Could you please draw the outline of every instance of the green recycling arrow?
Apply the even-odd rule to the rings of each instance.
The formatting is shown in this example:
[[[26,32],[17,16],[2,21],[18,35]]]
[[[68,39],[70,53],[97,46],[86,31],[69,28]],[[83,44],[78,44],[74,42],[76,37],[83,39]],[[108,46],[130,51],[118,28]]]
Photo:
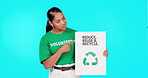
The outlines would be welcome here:
[[[87,56],[90,55],[94,57],[95,61],[96,62],[92,62],[92,65],[97,65],[98,63],[98,58],[94,56],[96,56],[97,55],[93,52],[89,52],[85,54]],[[90,65],[89,62],[86,62],[87,58],[85,57],[83,60],[83,64],[86,65]]]

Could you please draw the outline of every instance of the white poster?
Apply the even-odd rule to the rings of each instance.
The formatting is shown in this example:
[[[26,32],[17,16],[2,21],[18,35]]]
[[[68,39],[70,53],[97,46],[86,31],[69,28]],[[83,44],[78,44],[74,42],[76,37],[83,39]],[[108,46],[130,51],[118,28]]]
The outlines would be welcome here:
[[[107,57],[103,56],[103,53],[106,49],[106,32],[76,32],[75,35],[75,66],[76,64],[75,69],[76,72],[74,73],[77,75],[106,75],[106,58]]]

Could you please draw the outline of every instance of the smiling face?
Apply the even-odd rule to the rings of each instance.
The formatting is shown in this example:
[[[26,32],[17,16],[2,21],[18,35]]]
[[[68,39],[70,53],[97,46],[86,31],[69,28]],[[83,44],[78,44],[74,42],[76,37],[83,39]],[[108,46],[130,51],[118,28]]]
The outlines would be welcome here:
[[[66,19],[63,14],[62,12],[53,13],[55,14],[55,16],[51,22],[48,23],[56,29],[59,30],[65,30],[66,28]]]

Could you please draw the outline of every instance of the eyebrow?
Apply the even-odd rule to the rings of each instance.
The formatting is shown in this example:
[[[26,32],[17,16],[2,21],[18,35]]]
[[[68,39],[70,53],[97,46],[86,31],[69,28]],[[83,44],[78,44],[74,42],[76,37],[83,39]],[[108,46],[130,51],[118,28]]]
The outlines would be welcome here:
[[[64,14],[62,18],[65,18]],[[55,21],[60,21],[60,19],[59,19]]]

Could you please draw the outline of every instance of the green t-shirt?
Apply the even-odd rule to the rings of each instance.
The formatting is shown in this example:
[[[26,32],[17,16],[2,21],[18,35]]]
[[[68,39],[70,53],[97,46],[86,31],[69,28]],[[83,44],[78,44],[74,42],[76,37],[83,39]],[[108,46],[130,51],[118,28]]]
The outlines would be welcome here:
[[[67,27],[65,32],[64,30],[64,32],[59,34],[55,34],[51,32],[50,31],[45,34],[41,39],[40,43],[39,52],[40,61],[41,63],[45,60],[50,57],[55,53],[57,52],[59,48],[63,46],[65,44],[73,40],[75,40],[75,33],[76,31],[72,29],[68,28]],[[70,51],[68,52],[63,53],[59,59],[56,63],[56,65],[60,65],[71,64],[75,62],[75,55],[74,57],[75,52],[75,48],[74,43],[69,44],[71,45]]]

